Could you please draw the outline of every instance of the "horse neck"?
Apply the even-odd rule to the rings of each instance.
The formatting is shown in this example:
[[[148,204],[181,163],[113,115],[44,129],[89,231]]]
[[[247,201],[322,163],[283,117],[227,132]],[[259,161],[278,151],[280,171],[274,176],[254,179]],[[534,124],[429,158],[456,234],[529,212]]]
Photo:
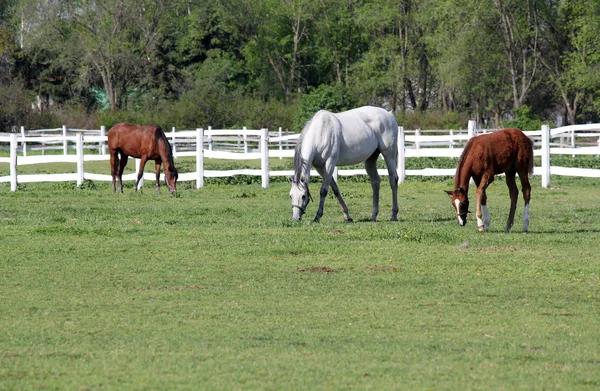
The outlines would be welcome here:
[[[468,163],[468,159],[464,159],[458,167],[455,176],[454,181],[454,185],[455,189],[459,188],[463,188],[467,194],[468,192],[469,184],[471,177],[471,173],[470,164]]]
[[[167,170],[174,165],[171,147],[165,137],[161,137],[158,142],[159,154],[164,165],[165,170]]]
[[[306,144],[302,143],[296,152],[299,155],[296,158],[294,170],[295,170],[294,175],[295,179],[300,180],[301,177],[305,177],[306,183],[310,183],[310,170],[314,156],[313,148]]]

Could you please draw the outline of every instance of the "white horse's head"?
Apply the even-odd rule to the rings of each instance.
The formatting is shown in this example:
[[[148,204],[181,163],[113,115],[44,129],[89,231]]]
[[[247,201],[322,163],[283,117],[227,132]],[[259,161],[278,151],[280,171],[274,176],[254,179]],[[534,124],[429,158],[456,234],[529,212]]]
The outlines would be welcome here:
[[[311,198],[307,181],[302,177],[298,180],[289,176],[288,180],[291,185],[291,189],[289,194],[291,199],[292,207],[292,221],[297,221],[301,220]]]

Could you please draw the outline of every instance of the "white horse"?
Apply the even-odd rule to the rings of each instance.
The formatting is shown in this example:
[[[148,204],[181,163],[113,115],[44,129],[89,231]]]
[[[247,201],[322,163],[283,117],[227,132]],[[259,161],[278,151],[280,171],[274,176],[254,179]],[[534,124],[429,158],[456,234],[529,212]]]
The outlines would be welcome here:
[[[366,106],[340,113],[333,113],[323,110],[317,112],[303,128],[295,150],[294,165],[294,176],[289,178],[291,185],[290,196],[292,203],[292,221],[300,221],[310,200],[309,186],[311,166],[314,166],[323,179],[320,191],[320,204],[314,221],[318,223],[322,216],[325,199],[330,185],[344,214],[344,221],[353,222],[337,185],[332,177],[336,166],[353,165],[364,161],[364,166],[370,178],[373,191],[372,221],[376,220],[379,210],[379,199],[380,177],[377,171],[376,163],[380,153],[384,156],[388,171],[393,200],[391,221],[397,221],[398,206],[397,201],[398,178],[396,165],[398,128],[397,122],[392,114],[381,108]]]

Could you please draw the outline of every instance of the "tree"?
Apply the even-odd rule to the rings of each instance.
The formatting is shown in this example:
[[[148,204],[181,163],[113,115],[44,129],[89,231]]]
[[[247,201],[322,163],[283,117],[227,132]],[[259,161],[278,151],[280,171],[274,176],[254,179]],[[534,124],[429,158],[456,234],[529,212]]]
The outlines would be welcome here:
[[[493,0],[492,4],[497,13],[496,23],[501,40],[505,55],[504,65],[509,73],[511,78],[513,105],[515,109],[519,108],[524,102],[535,78],[538,67],[540,23],[538,15],[539,9],[538,4],[542,0],[527,0],[523,1],[509,0]]]
[[[62,44],[72,45],[84,54],[86,67],[80,71],[84,74],[90,71],[100,78],[113,112],[123,105],[128,91],[139,80],[143,68],[153,61],[152,55],[159,37],[159,27],[161,19],[165,13],[165,3],[161,0],[113,0],[105,1],[70,0],[58,2],[44,1],[36,8],[37,16],[41,23],[39,29],[46,33],[48,25],[54,28]]]

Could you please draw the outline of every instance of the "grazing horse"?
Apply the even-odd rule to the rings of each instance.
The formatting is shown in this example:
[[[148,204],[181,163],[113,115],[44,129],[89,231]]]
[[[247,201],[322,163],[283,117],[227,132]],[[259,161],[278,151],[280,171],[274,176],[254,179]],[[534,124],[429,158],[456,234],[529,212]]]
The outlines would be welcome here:
[[[451,202],[456,211],[459,225],[464,226],[466,223],[469,203],[468,198],[468,189],[470,178],[474,180],[476,187],[476,212],[478,231],[488,231],[490,224],[490,217],[487,206],[486,188],[494,181],[494,175],[506,173],[506,183],[509,189],[511,204],[509,215],[505,231],[509,232],[513,224],[518,196],[518,191],[515,178],[517,173],[519,174],[525,204],[523,219],[523,232],[527,232],[529,223],[529,206],[531,190],[528,176],[533,174],[534,162],[533,142],[520,130],[512,128],[502,130],[470,139],[465,146],[457,165],[454,181],[455,190],[445,192],[452,197]]]
[[[176,193],[176,182],[178,178],[178,173],[174,165],[172,151],[171,147],[162,129],[157,125],[150,125],[142,126],[126,123],[119,123],[111,128],[108,133],[108,145],[110,152],[110,156],[113,192],[116,192],[115,179],[118,178],[120,192],[123,193],[122,176],[125,167],[129,156],[141,159],[140,169],[134,187],[134,192],[137,192],[138,185],[143,175],[144,168],[147,160],[151,159],[155,161],[156,171],[156,192],[160,194],[160,165],[164,163],[165,182],[171,194]]]
[[[393,115],[381,108],[366,106],[339,113],[333,113],[323,110],[319,111],[307,122],[302,131],[295,150],[294,163],[294,176],[289,178],[291,185],[290,196],[292,203],[292,221],[300,221],[310,200],[309,186],[311,165],[322,177],[319,207],[314,221],[319,222],[323,214],[324,204],[330,185],[343,212],[345,221],[353,222],[335,181],[332,177],[336,166],[352,165],[363,162],[371,181],[373,193],[372,215],[371,220],[375,222],[378,212],[380,179],[376,164],[380,153],[384,156],[389,174],[389,179],[392,190],[393,203],[391,220],[396,222],[398,210],[397,197],[398,180],[396,164],[397,150],[398,125]]]

